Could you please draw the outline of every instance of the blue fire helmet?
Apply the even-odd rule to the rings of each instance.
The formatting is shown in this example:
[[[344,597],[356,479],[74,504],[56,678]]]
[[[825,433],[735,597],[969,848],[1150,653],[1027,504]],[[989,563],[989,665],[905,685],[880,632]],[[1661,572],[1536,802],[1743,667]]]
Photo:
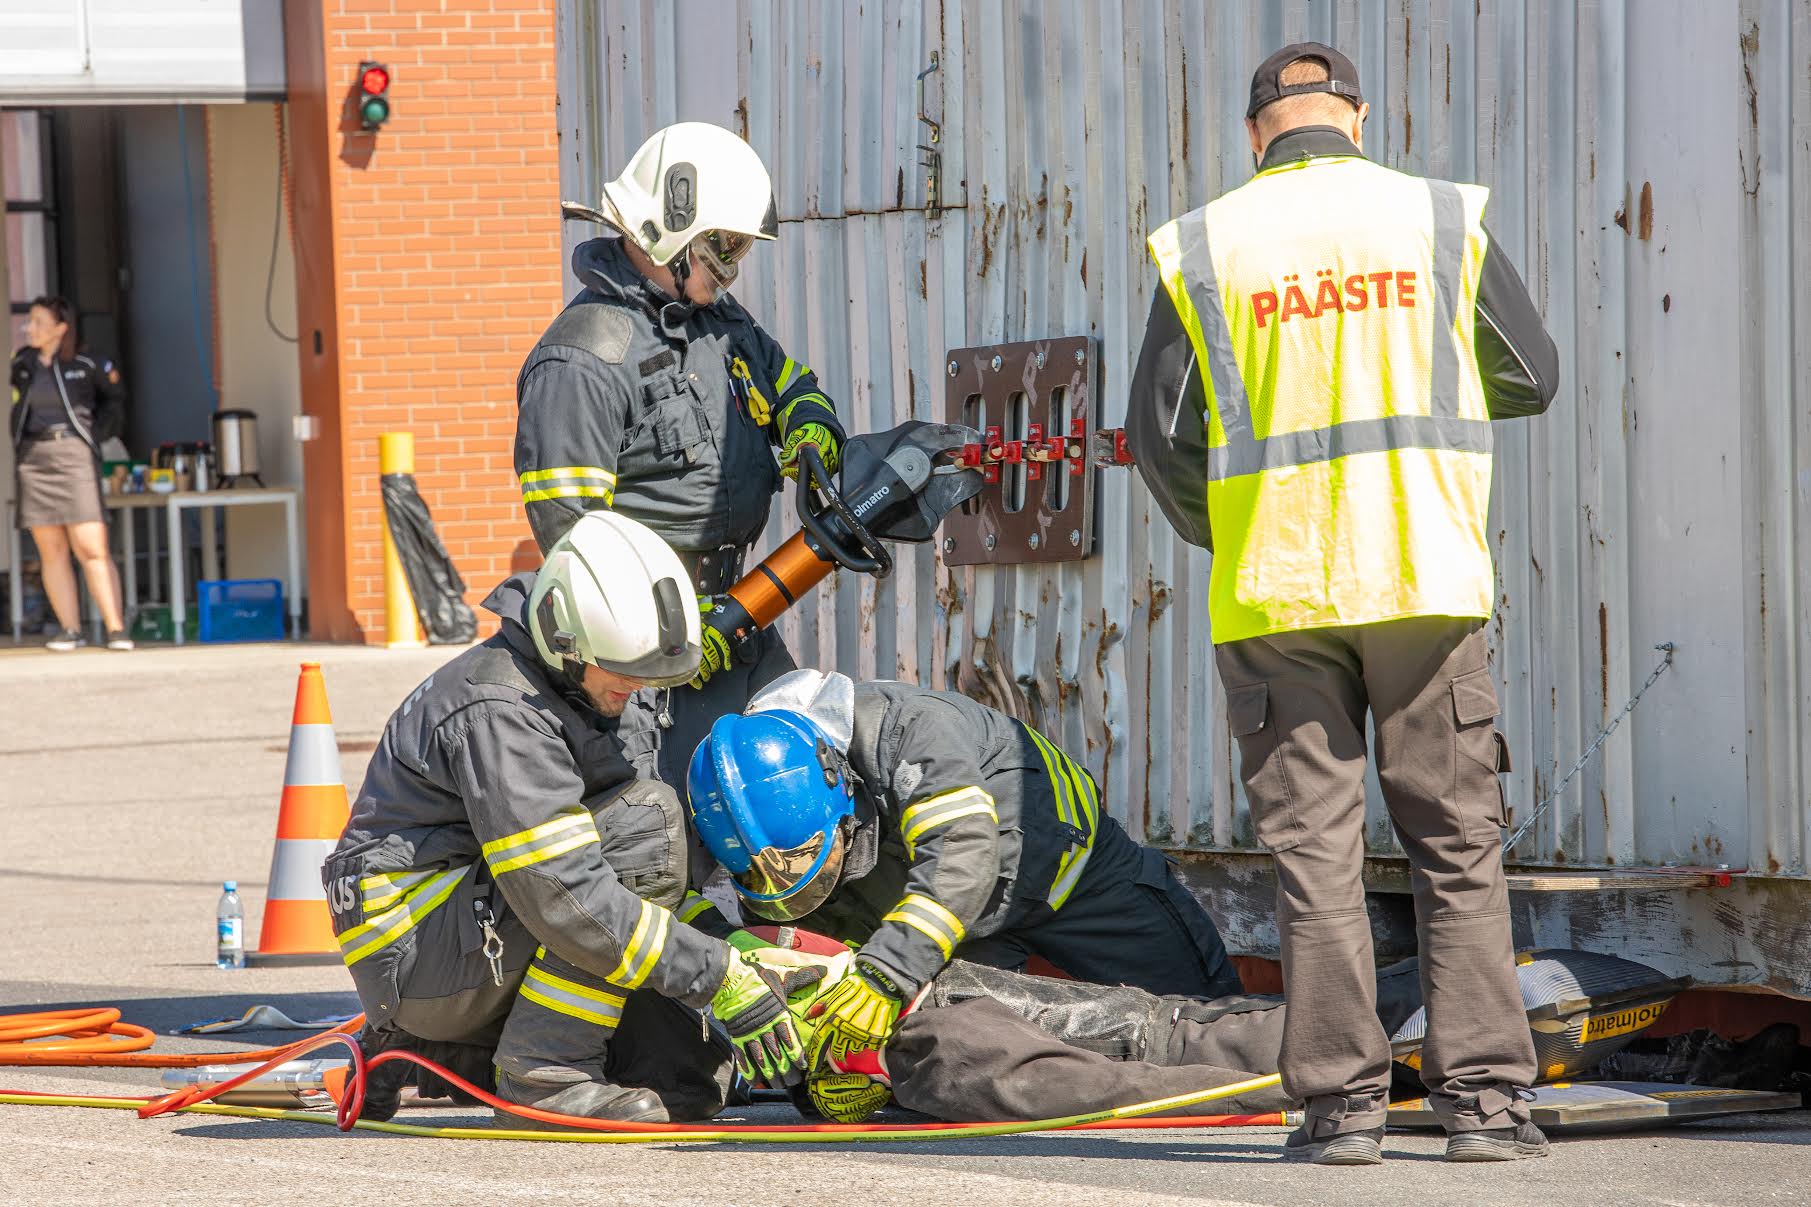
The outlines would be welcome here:
[[[801,918],[820,906],[837,884],[853,821],[853,789],[845,755],[813,720],[800,711],[777,709],[720,718],[694,753],[688,773],[688,795],[695,828],[707,848],[731,876],[736,890],[749,909],[767,919],[785,922]]]

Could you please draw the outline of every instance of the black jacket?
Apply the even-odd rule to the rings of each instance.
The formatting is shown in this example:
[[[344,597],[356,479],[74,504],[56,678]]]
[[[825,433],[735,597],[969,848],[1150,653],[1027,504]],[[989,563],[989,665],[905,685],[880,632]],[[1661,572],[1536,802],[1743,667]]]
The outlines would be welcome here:
[[[531,527],[543,553],[587,510],[612,507],[646,525],[679,551],[708,551],[749,545],[762,532],[780,479],[774,451],[801,422],[822,423],[841,439],[842,429],[812,370],[794,360],[729,295],[704,308],[669,299],[633,267],[615,236],[582,243],[574,252],[573,271],[584,285],[530,353],[516,383],[519,411],[514,463]]]
[[[99,459],[101,443],[119,432],[123,418],[124,396],[117,367],[109,360],[78,354],[69,360],[60,363],[63,406],[69,422]],[[27,418],[25,397],[38,366],[38,351],[28,346],[15,353],[9,368],[12,405],[9,424],[15,450],[23,441]]]
[[[1160,285],[1155,292],[1129,395],[1125,424],[1127,439],[1147,487],[1176,531],[1188,542],[1212,549],[1206,502],[1206,399],[1191,343],[1166,290]],[[1477,362],[1490,416],[1494,421],[1542,414],[1556,396],[1559,382],[1559,355],[1522,280],[1487,228],[1487,247],[1478,293],[1474,336]],[[1276,138],[1266,150],[1259,171],[1296,158],[1360,154],[1347,137],[1332,127],[1305,127]]]
[[[641,899],[623,883],[603,854],[597,826],[608,823],[608,810],[594,817],[586,806],[634,778],[614,722],[593,711],[544,666],[523,623],[532,576],[520,573],[501,584],[484,603],[504,620],[500,632],[456,657],[425,680],[389,719],[341,838],[323,873],[339,914],[364,907],[367,918],[439,880],[456,884],[482,858],[508,904],[538,940],[568,963],[631,988],[645,986],[694,1006],[706,1004],[724,978],[726,945],[681,922],[692,910],[670,911]],[[420,915],[437,906],[431,894],[415,910]],[[341,941],[349,960],[356,949]]]
[[[843,939],[863,938],[860,954],[910,995],[938,972],[964,940],[995,934],[1030,913],[1040,912],[1050,897],[1065,855],[1078,859],[1092,848],[1102,822],[1098,789],[1086,771],[1022,723],[961,695],[896,681],[855,683],[853,729],[847,757],[856,781],[856,830],[837,885],[824,905],[798,925]],[[913,897],[928,898],[937,908],[909,905]]]

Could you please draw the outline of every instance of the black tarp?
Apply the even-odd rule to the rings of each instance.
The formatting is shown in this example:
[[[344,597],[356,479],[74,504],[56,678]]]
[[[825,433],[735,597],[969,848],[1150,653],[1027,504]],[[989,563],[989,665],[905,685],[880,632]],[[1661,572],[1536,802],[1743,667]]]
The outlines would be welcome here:
[[[446,551],[411,474],[385,474],[380,481],[387,524],[406,575],[424,635],[430,644],[463,644],[475,639],[476,616],[463,597],[466,584]]]

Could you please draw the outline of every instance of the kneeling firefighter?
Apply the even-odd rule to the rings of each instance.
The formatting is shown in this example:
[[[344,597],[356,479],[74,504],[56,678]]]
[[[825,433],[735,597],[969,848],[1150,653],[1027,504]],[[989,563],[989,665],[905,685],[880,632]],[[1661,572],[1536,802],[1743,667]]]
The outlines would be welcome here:
[[[858,944],[853,970],[809,1007],[814,1026],[808,1053],[813,1071],[840,1070],[851,1055],[881,1047],[906,1003],[955,956],[994,967],[1020,968],[1032,952],[1085,980],[1211,998],[1240,988],[1215,926],[1158,851],[1137,845],[1100,806],[1099,790],[1087,771],[1031,727],[960,695],[892,681],[855,683],[841,674],[797,670],[755,695],[746,715],[721,718],[693,756],[687,781],[697,834],[728,873],[746,910]]]
[[[785,991],[822,973],[736,932],[687,885],[683,811],[669,787],[634,777],[617,724],[630,694],[645,685],[686,683],[699,667],[701,622],[680,560],[656,535],[624,516],[585,516],[554,546],[539,573],[506,579],[484,605],[502,618],[501,631],[432,673],[389,719],[342,838],[323,870],[336,933],[369,1021],[360,1041],[368,1053],[400,1047],[424,1052],[488,1089],[510,1102],[596,1119],[651,1121],[710,1117],[726,1101],[731,1056],[752,1075],[780,1085],[797,1078],[802,1048],[784,1008]],[[396,1111],[405,1063],[391,1062],[372,1076],[364,1115],[386,1119]],[[729,1038],[716,1037],[697,1012],[709,1006]]]

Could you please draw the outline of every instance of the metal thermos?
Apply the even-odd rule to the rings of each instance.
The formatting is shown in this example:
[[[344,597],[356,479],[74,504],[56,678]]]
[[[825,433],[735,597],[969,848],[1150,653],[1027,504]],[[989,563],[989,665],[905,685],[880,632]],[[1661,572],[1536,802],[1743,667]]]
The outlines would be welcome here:
[[[261,484],[256,414],[250,410],[231,409],[218,411],[212,417],[213,445],[215,462],[214,469],[222,486],[232,485],[239,478],[249,478]]]
[[[193,464],[194,483],[192,488],[198,492],[205,492],[213,489],[214,479],[213,451],[211,447],[206,441],[195,445]]]
[[[170,458],[168,466],[174,473],[177,492],[192,490],[192,444],[180,443],[175,446]]]

